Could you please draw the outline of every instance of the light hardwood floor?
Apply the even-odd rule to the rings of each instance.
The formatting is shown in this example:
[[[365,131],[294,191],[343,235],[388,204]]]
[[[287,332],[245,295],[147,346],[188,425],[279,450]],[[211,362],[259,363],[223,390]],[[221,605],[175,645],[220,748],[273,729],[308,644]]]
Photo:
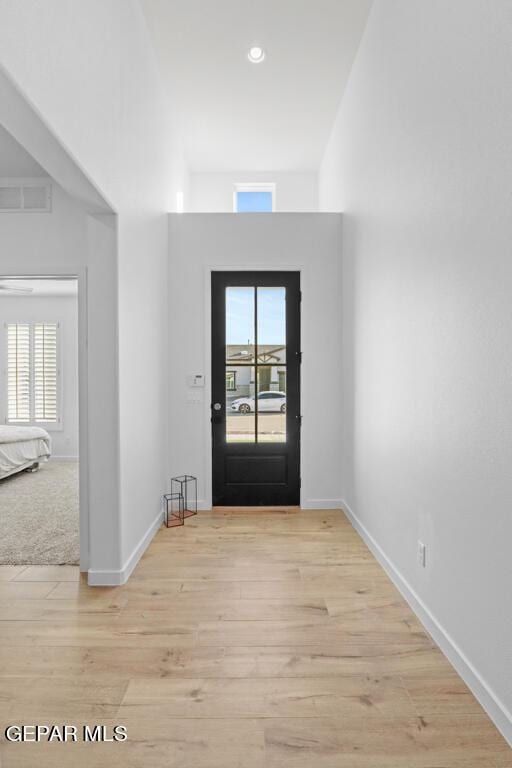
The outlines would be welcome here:
[[[73,743],[1,744],[2,768],[365,768],[503,768],[512,765],[512,753],[471,694],[436,647],[340,511],[267,511],[217,510],[188,520],[183,528],[161,529],[127,585],[117,588],[88,588],[75,567],[0,567],[0,708],[2,725],[19,723],[122,724],[128,728],[128,742],[95,744]]]

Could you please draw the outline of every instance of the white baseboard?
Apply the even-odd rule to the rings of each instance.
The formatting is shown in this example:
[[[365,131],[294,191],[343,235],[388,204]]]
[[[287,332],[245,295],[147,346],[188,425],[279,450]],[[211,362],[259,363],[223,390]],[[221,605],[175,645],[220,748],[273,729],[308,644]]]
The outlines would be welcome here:
[[[91,586],[119,586],[127,581],[140,559],[163,522],[163,511],[160,512],[136,546],[122,568],[118,570],[99,570],[89,569],[88,574],[88,584]]]
[[[301,508],[310,510],[333,509],[341,509],[343,502],[341,499],[306,499],[301,502]]]
[[[512,746],[512,715],[464,654],[453,639],[439,622],[403,576],[397,569],[370,533],[344,500],[340,505],[346,516],[365,542],[438,646],[467,685],[508,743]]]
[[[52,455],[49,460],[49,461],[54,460],[64,462],[78,462],[80,457],[76,456],[64,456]]]

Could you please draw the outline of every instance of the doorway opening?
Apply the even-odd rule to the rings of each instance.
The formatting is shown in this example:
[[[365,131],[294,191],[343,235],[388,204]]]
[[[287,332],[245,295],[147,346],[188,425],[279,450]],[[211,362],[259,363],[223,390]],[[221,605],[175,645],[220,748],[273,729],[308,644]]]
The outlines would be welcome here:
[[[300,272],[247,272],[212,272],[212,426],[213,506],[297,506],[300,502]]]
[[[25,277],[0,277],[0,565],[22,566],[39,565],[78,565],[80,561],[79,510],[79,420],[78,279],[68,277]]]

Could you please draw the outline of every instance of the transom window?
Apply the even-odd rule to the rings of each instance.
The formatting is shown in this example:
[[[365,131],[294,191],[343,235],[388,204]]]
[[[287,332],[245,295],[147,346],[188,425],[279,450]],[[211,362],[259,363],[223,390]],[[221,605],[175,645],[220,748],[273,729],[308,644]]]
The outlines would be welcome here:
[[[234,211],[240,213],[267,213],[275,211],[275,183],[236,183],[234,193]]]

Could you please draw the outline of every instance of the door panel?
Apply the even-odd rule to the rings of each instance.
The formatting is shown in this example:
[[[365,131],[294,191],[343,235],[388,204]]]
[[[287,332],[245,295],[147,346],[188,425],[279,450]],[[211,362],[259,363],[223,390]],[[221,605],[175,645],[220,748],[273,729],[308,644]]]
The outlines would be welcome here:
[[[297,272],[213,272],[212,277],[212,435],[213,457],[213,505],[298,505],[300,501],[300,276]]]

